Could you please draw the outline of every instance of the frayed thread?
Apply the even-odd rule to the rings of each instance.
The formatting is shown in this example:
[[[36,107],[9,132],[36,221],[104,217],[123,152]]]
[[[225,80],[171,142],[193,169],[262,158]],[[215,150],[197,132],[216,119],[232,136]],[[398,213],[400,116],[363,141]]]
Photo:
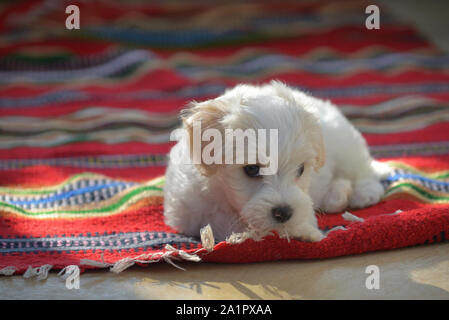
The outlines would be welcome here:
[[[396,211],[392,213],[387,213],[382,215],[395,215],[399,214],[403,212],[403,211],[399,209],[397,210]]]
[[[29,266],[25,273],[23,275],[24,278],[28,278],[37,277],[37,280],[43,280],[47,279],[49,271],[52,269],[53,265],[45,264],[46,265],[41,265],[43,266],[32,268],[34,267]]]
[[[106,262],[104,262],[88,259],[81,259],[80,261],[80,265],[88,266],[92,266],[100,268],[106,268],[111,266],[114,265]]]
[[[284,238],[287,239],[288,243],[290,243],[291,239],[290,241],[290,236],[286,228],[283,228],[279,234],[280,238]]]
[[[346,211],[342,216],[345,220],[355,222],[362,222],[366,221],[364,219],[353,214],[347,211]]]
[[[353,214],[347,211],[341,216],[346,220],[348,221],[359,222],[363,222],[366,220]],[[381,214],[384,215],[395,215],[399,214],[403,212],[403,211],[399,209],[392,213]]]
[[[247,230],[247,231],[240,233],[232,233],[225,241],[230,244],[239,244],[249,239],[251,239],[255,241],[261,241],[265,237],[270,235],[274,235],[272,231],[262,230]],[[286,237],[286,233],[279,236],[283,236]]]
[[[337,226],[335,227],[334,227],[327,231],[325,234],[326,237],[332,232],[339,230],[348,230],[343,226]]]
[[[9,276],[13,275],[16,271],[17,269],[15,267],[11,266],[7,266],[7,267],[0,269],[0,275]]]
[[[99,268],[106,268],[112,266],[113,264],[105,262],[104,259],[104,252],[102,252],[101,257],[101,261],[99,261],[88,259],[81,259],[80,261],[80,265],[91,266],[93,266]]]

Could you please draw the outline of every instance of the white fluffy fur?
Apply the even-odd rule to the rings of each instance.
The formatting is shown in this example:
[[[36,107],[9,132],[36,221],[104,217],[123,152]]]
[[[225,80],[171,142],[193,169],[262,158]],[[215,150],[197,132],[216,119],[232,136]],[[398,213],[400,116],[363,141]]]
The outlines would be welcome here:
[[[192,121],[201,120],[203,128],[218,128],[221,132],[225,128],[279,129],[279,162],[277,174],[254,179],[245,175],[241,165],[199,165],[187,164],[190,154],[188,137],[181,138],[171,151],[170,158],[181,157],[184,164],[175,164],[170,160],[166,173],[164,212],[166,223],[186,235],[199,236],[201,227],[211,224],[216,239],[223,240],[233,232],[242,232],[248,229],[259,230],[276,230],[282,235],[309,241],[318,241],[325,237],[317,227],[315,210],[329,213],[342,212],[346,207],[361,208],[378,203],[384,192],[379,179],[388,172],[388,167],[373,160],[369,153],[365,140],[334,105],[292,89],[279,82],[274,81],[264,86],[240,85],[227,91],[218,98],[194,104],[183,113],[184,128],[190,131]],[[271,217],[271,208],[280,205],[289,205],[293,210],[293,216],[284,223],[278,223]],[[305,162],[305,172],[298,179],[297,170]]]

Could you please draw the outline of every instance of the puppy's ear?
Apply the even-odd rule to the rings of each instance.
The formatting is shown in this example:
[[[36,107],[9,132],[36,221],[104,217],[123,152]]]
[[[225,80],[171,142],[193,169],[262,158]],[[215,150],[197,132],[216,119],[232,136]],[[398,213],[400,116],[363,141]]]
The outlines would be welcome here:
[[[316,154],[314,168],[316,172],[324,165],[325,161],[325,147],[323,138],[322,134],[322,130],[317,118],[312,114],[304,110],[303,113],[305,117],[305,122],[307,126],[307,132],[309,133],[309,137],[314,147]],[[270,85],[274,87],[278,95],[290,103],[297,104],[292,89],[284,83],[276,80],[271,80]]]
[[[216,129],[223,133],[224,129],[220,121],[222,120],[226,112],[226,106],[223,102],[215,100],[209,100],[204,102],[198,103],[194,101],[188,104],[188,108],[181,111],[181,117],[184,128],[187,133],[190,152],[190,156],[202,174],[206,176],[211,176],[218,170],[218,164],[213,163],[209,164],[204,163],[202,159],[203,148],[210,142],[206,141],[202,141],[202,132],[207,129]],[[201,127],[201,131],[195,136],[194,127],[198,128],[200,123]],[[197,148],[194,146],[200,146]]]

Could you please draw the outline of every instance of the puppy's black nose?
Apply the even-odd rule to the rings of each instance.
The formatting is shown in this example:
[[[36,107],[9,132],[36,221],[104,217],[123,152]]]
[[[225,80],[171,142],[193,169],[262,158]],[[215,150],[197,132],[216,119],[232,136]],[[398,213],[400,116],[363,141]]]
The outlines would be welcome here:
[[[290,206],[283,206],[279,207],[276,207],[271,210],[272,215],[275,221],[281,223],[283,223],[289,220],[292,215],[293,210],[292,209]]]

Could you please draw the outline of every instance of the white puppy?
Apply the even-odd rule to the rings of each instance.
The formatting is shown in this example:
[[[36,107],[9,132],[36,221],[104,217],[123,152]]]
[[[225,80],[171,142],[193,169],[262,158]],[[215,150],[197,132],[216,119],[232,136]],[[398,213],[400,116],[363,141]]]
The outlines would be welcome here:
[[[202,227],[210,224],[217,240],[223,240],[234,232],[238,233],[248,230],[266,231],[273,230],[280,234],[306,241],[319,241],[325,237],[318,228],[315,210],[330,213],[340,212],[348,207],[360,208],[375,204],[383,197],[384,190],[379,180],[388,173],[388,167],[373,160],[369,153],[365,140],[334,105],[292,89],[279,82],[274,81],[264,86],[239,85],[215,99],[199,103],[193,102],[190,107],[182,112],[183,125],[187,134],[182,136],[170,152],[170,159],[166,173],[164,212],[166,223],[185,235],[198,236]],[[192,164],[193,128],[195,121],[201,121],[202,130],[213,128],[223,133],[227,129],[278,129],[278,153],[276,174],[260,175],[261,165],[247,162],[243,164]],[[200,145],[201,150],[205,148],[204,140]]]

